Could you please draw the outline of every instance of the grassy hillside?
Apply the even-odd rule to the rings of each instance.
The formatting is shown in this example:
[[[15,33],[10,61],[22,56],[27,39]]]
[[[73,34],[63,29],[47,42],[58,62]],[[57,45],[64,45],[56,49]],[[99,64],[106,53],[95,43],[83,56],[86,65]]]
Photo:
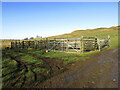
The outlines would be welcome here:
[[[118,27],[111,27],[109,28],[98,28],[94,29],[80,30],[76,30],[68,34],[66,34],[55,36],[49,37],[50,39],[53,38],[80,38],[82,36],[94,36],[100,38],[107,38],[109,34],[111,38],[111,48],[115,48],[118,47]]]

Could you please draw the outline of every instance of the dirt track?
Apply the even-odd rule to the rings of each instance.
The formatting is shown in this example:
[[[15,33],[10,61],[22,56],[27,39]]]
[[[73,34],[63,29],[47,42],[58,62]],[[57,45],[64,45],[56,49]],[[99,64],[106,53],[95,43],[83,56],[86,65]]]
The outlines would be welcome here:
[[[72,65],[69,70],[64,73],[54,77],[49,80],[48,80],[41,84],[34,87],[38,87],[55,88],[117,88],[118,86],[118,49],[113,49],[115,50],[110,50],[102,51],[91,56],[91,59],[88,60],[84,62],[81,62],[73,64]]]

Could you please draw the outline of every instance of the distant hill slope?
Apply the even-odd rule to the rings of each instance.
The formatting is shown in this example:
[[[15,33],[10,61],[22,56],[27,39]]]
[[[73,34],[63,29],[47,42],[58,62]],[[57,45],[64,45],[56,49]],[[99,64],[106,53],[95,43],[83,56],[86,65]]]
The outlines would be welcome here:
[[[113,27],[107,28],[100,28],[92,29],[80,30],[76,30],[70,33],[66,34],[60,35],[49,37],[47,37],[51,39],[56,38],[81,38],[81,36],[92,36],[100,38],[107,38],[109,34],[111,38],[111,45],[114,49],[115,48],[118,46],[118,31],[120,30],[118,30],[120,27],[116,26]]]
[[[117,35],[118,33],[118,27],[116,26],[117,27],[103,28],[90,29],[82,30],[76,30],[70,33],[66,34],[60,35],[49,37],[47,38],[80,38],[82,36],[95,36],[99,38],[104,38],[108,36],[108,35],[113,36]]]

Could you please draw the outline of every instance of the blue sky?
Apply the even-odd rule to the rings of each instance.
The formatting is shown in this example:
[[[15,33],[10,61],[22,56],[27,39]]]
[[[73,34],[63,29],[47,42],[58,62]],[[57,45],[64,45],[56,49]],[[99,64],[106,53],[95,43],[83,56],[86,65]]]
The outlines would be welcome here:
[[[116,2],[3,2],[2,5],[2,38],[5,39],[22,39],[26,37],[31,38],[29,37],[34,37],[37,35],[45,37],[50,36],[62,34],[67,33],[69,33],[75,30],[91,29],[93,28],[106,27],[117,26],[118,24],[118,3]]]

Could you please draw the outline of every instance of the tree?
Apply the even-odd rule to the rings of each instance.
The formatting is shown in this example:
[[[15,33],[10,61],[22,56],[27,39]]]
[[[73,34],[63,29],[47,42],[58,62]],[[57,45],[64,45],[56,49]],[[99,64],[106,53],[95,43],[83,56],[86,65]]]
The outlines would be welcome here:
[[[38,34],[36,37],[37,38],[39,38]]]
[[[37,34],[36,38],[42,38],[42,36],[38,36]]]
[[[28,38],[24,38],[24,40],[28,40]]]
[[[34,37],[29,38],[32,39],[34,39]]]

